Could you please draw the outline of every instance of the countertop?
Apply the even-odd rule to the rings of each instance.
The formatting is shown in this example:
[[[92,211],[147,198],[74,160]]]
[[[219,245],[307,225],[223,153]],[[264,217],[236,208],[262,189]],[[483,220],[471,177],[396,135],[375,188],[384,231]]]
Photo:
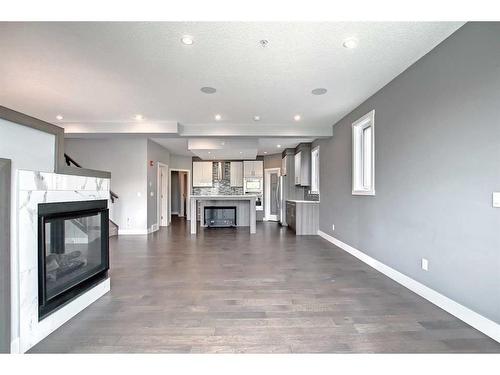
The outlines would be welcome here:
[[[287,200],[289,199],[285,200],[288,202],[299,203],[316,204],[318,204],[321,202],[319,201],[303,200]]]
[[[247,200],[256,199],[258,195],[248,194],[246,195],[193,195],[192,194],[191,199],[202,199],[206,200],[213,199],[236,200]]]

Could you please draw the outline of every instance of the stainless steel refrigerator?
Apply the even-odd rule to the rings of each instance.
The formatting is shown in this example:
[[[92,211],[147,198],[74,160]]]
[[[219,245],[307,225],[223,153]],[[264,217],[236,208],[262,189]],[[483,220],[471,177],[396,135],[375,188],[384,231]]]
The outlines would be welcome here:
[[[280,176],[279,179],[279,189],[278,187],[279,195],[278,203],[279,207],[279,221],[282,226],[287,226],[286,219],[286,202],[288,193],[287,184],[287,177],[286,175],[284,176]]]

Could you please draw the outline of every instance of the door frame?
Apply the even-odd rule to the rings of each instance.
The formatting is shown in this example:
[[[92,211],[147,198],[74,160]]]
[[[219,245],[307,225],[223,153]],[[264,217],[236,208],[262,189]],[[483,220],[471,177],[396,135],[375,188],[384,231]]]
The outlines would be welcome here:
[[[191,193],[192,187],[191,174],[191,170],[187,169],[171,168],[169,170],[169,176],[171,177],[171,175],[172,171],[183,172],[187,172],[187,180],[188,184],[187,187],[186,210],[185,214],[186,220],[190,220],[191,210],[190,212],[191,202]],[[170,179],[169,177],[168,192],[168,203],[169,201],[168,208],[169,208],[168,213],[168,221],[170,224],[171,220],[171,197],[172,199],[171,193],[172,195],[171,186],[171,178]]]
[[[168,218],[166,218],[170,208],[170,204],[168,200],[169,199],[165,199],[166,208],[165,209],[165,215],[161,215],[162,213],[161,201],[162,201],[161,197],[162,193],[161,189],[162,185],[161,176],[161,168],[165,169],[165,182],[166,184],[165,189],[168,193],[168,188],[170,181],[169,170],[168,165],[157,161],[157,194],[156,192],[157,198],[157,226],[159,227],[164,226],[168,226],[169,224]],[[160,218],[163,216],[163,219]]]
[[[277,172],[279,178],[281,172],[281,168],[265,168],[264,171],[264,220],[269,221],[279,221],[279,215],[270,215],[270,207],[271,201],[270,196],[271,190],[270,177],[272,173]]]

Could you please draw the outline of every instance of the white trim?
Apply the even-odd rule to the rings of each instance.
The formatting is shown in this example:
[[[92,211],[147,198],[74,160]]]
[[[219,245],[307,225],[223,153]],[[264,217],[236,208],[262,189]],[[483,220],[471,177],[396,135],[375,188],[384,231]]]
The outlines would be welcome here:
[[[177,211],[171,211],[171,213],[169,214],[174,215],[179,215],[179,212]]]
[[[409,277],[356,249],[333,237],[319,230],[318,235],[352,255],[400,284],[451,314],[500,343],[500,324],[497,323],[477,313],[415,280]]]
[[[312,149],[311,152],[311,187],[310,194],[320,194],[320,156],[321,158],[320,150],[320,146],[318,145]],[[312,188],[313,182],[313,175],[312,175],[314,159],[313,155],[316,150],[317,150],[318,154],[318,165],[316,166],[317,182],[317,190],[313,190]]]
[[[157,222],[156,224],[153,224],[148,230],[148,234],[151,233],[152,233],[159,230],[159,226]]]
[[[351,169],[352,179],[352,195],[360,195],[375,196],[375,123],[375,110],[372,110],[353,123],[352,124],[352,165]],[[356,188],[357,170],[359,168],[363,169],[363,160],[359,160],[360,158],[356,152],[356,145],[358,140],[362,140],[362,136],[359,134],[359,130],[363,131],[366,127],[371,127],[371,188],[369,189]],[[361,143],[358,147],[364,147]]]
[[[270,214],[270,205],[271,201],[270,196],[270,184],[265,182],[270,179],[270,173],[277,172],[279,178],[281,172],[281,168],[265,168],[264,171],[264,216],[263,221],[279,221],[279,214],[273,215]]]
[[[11,346],[10,353],[13,354],[19,354],[20,352],[20,338],[18,337],[11,341]]]
[[[170,185],[170,176],[169,169],[168,165],[161,162],[157,162],[157,183],[156,198],[157,196],[156,203],[157,212],[156,219],[156,224],[160,227],[163,223],[161,220],[161,197],[162,193],[161,188],[161,168],[165,168],[167,188],[167,195],[168,193],[168,189]],[[167,205],[166,214],[167,216],[170,208],[170,202],[166,199]],[[169,217],[163,219],[165,223],[166,221],[166,226],[170,225],[169,224]]]
[[[171,215],[174,213],[170,211],[171,209],[171,183],[170,185],[172,171],[182,172],[186,172],[187,174],[188,185],[187,187],[186,210],[186,220],[190,220],[191,210],[190,211],[191,203],[191,195],[192,187],[191,174],[191,170],[187,169],[171,168],[170,167],[169,172],[168,194],[169,204],[168,203],[169,210],[168,221],[170,224],[171,220]]]

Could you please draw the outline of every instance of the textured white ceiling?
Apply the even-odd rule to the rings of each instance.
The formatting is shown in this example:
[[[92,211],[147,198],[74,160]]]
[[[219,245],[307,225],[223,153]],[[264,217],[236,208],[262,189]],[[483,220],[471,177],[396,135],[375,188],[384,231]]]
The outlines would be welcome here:
[[[84,125],[88,124],[129,123],[137,112],[154,122],[176,121],[183,125],[228,126],[246,126],[255,124],[252,119],[255,114],[261,115],[260,126],[287,125],[293,128],[331,125],[374,93],[462,25],[456,22],[398,23],[176,23],[93,23],[0,23],[0,104],[55,123]],[[359,38],[359,47],[350,51],[341,46],[346,37]],[[189,47],[180,43],[180,39],[185,34],[193,35],[195,43]],[[207,95],[200,92],[201,86],[212,86],[218,89],[217,94]],[[327,87],[328,94],[314,97],[310,92],[316,87]],[[261,38],[270,41],[265,49],[258,44]],[[302,115],[302,122],[294,122],[293,117],[297,112]],[[216,113],[223,115],[221,123],[213,120]],[[65,119],[59,123],[54,117],[60,112]]]

